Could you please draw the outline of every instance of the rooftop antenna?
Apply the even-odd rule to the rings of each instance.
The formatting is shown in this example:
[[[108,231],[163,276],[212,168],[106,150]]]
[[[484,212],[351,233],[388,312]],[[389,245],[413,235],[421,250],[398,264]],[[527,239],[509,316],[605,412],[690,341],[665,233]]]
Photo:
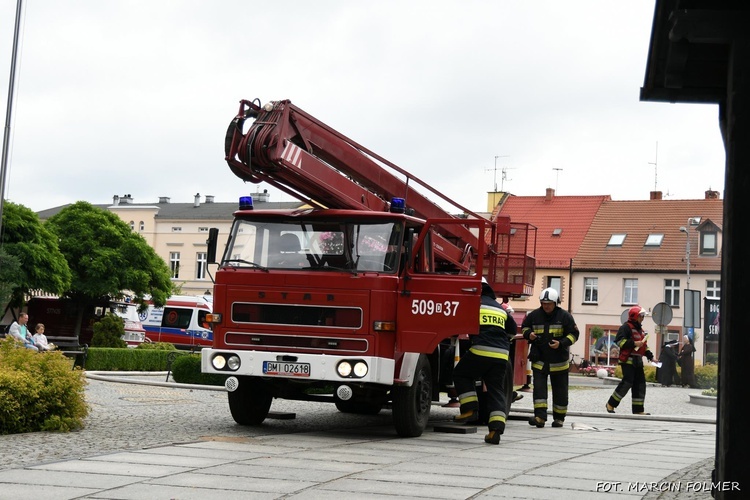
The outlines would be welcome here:
[[[657,173],[658,153],[658,140],[656,143],[655,157],[655,161],[653,162],[647,162],[651,165],[654,165],[654,176],[655,178],[654,191],[657,191]]]
[[[555,167],[551,168],[556,171],[556,180],[555,191],[557,192],[559,177],[559,172],[563,170],[563,168],[553,168]]]
[[[506,180],[510,181],[513,179],[508,179],[507,174],[507,170],[512,169],[511,167],[503,167],[501,170],[501,191],[504,191],[504,181]]]
[[[498,192],[497,187],[496,176],[497,178],[497,159],[500,158],[505,158],[510,156],[508,155],[495,155],[494,158],[494,169],[494,176],[493,180],[494,188],[494,192]],[[485,169],[485,171],[489,171],[491,169]]]

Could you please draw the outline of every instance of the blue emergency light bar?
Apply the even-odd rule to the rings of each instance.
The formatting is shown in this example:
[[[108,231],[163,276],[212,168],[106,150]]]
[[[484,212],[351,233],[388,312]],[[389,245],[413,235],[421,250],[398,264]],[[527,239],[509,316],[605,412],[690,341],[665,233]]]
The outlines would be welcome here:
[[[405,213],[405,202],[404,198],[393,197],[391,201],[390,212],[395,213]]]
[[[242,210],[253,210],[253,201],[252,196],[243,196],[239,198],[239,209]]]

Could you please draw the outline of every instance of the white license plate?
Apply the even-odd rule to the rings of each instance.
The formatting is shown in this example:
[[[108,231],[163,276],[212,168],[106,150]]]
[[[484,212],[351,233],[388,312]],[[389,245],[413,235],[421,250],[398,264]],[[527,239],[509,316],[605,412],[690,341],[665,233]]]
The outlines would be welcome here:
[[[279,362],[263,361],[263,373],[267,375],[278,375],[302,377],[310,377],[310,363]]]

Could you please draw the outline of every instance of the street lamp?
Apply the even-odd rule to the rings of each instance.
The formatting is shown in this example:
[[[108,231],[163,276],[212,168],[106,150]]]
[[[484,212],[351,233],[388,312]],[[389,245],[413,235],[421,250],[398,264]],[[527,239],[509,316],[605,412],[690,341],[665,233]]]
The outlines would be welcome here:
[[[690,258],[691,254],[690,239],[690,235],[689,228],[692,226],[697,226],[700,222],[700,217],[691,217],[687,219],[687,226],[681,226],[680,231],[686,233],[686,252],[687,274],[687,283],[686,290],[690,290]]]

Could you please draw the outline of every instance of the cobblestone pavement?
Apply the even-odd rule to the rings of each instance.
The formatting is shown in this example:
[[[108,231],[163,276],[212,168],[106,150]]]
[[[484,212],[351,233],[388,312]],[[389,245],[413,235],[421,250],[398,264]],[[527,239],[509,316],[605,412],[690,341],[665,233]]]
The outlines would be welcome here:
[[[340,413],[331,404],[275,400],[271,411],[296,413],[296,418],[291,420],[269,419],[261,427],[243,427],[236,425],[231,417],[223,389],[208,390],[113,382],[89,379],[85,393],[91,410],[83,429],[69,433],[34,433],[0,436],[0,470],[94,456],[114,452],[141,449],[213,438],[241,438],[333,429],[353,429],[371,426],[392,426],[391,413],[386,411],[374,416],[359,416]],[[689,396],[701,391],[674,387],[668,388],[651,385],[647,390],[646,409],[656,419],[665,421],[695,418],[715,419],[715,408],[691,404]],[[615,385],[604,385],[604,381],[572,376],[569,408],[570,418],[578,412],[588,412],[607,416],[603,406]],[[687,481],[709,482],[714,460],[709,459],[679,471],[665,480],[670,482]],[[670,492],[649,492],[642,498],[655,499],[688,499],[711,498],[705,493],[687,494],[683,491],[678,493]],[[431,420],[436,422],[449,420],[457,413],[458,409],[433,406]],[[525,397],[513,405],[514,412],[530,412],[532,407],[532,393],[522,393]],[[630,411],[629,395],[618,409],[614,418],[626,418]],[[163,375],[136,377],[149,383],[163,382]]]

